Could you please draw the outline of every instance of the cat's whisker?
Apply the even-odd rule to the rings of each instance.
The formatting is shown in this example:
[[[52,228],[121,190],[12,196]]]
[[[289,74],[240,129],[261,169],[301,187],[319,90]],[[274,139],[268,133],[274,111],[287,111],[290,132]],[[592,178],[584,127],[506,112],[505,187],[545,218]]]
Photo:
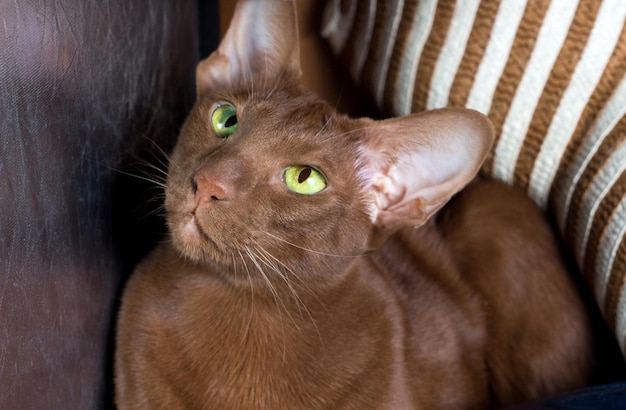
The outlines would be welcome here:
[[[158,164],[162,166],[159,166],[154,164],[146,160],[145,160],[141,162],[141,166],[142,165],[157,172],[162,176],[159,177],[164,179],[162,180],[165,181],[167,177],[168,173],[167,170],[167,166],[164,164]]]
[[[151,217],[165,218],[167,214],[164,204],[165,195],[161,187],[153,186],[148,188],[145,192],[148,193],[151,191],[157,190],[159,191],[143,199],[141,203],[138,204],[134,210],[134,212],[137,216],[138,220],[144,220]]]
[[[158,147],[154,141],[149,140],[154,146],[158,148],[157,151],[158,152],[150,151],[146,153],[150,158],[141,157],[137,155],[133,155],[133,160],[129,162],[139,165],[145,166],[152,167],[161,171],[167,170],[170,162],[170,157],[162,148]]]
[[[146,181],[156,185],[164,186],[165,179],[163,177],[161,182],[155,177],[151,174],[144,171],[143,172],[145,175],[136,174],[108,164],[95,160],[94,162],[103,167],[115,173],[128,176]]]
[[[295,289],[289,284],[287,276],[285,274],[284,279],[287,283],[296,301],[300,315],[302,315],[302,310],[303,308],[310,320],[314,327],[322,345],[324,345],[323,339],[319,330],[317,323],[313,317],[310,311]],[[271,259],[281,266],[295,278],[298,279],[301,285],[304,286],[310,295],[316,297],[316,294],[309,289],[304,281],[290,268],[264,248],[256,242],[256,247],[259,251],[266,255],[266,257]],[[274,269],[278,272],[278,268]]]
[[[154,209],[150,211],[149,211],[143,215],[143,218],[154,217],[165,218],[167,213],[166,212],[164,208],[165,207],[161,205]]]
[[[174,242],[170,235],[165,235],[163,238],[157,241],[156,242],[157,245],[163,245],[174,246]]]
[[[291,277],[298,281],[303,290],[308,291],[312,295],[316,294],[310,290],[306,282],[295,272],[291,268],[281,261],[257,242],[255,240],[255,247],[261,252],[268,258],[272,260],[272,264],[278,273],[278,269],[277,264],[285,270],[285,272],[291,274]],[[287,278],[287,275],[284,276]]]
[[[245,250],[247,255],[249,259],[255,266],[263,278],[271,292],[276,302],[278,303],[278,294],[276,290],[260,265],[254,254],[250,248],[246,246]]]
[[[287,307],[281,299],[276,289],[260,264],[256,256],[250,248],[246,247],[246,252],[252,262],[260,273],[264,280],[267,284],[272,294],[277,306],[279,314],[282,316],[281,311],[281,306],[284,311],[289,317],[293,323],[298,327]],[[284,320],[281,319],[280,321],[283,333],[283,362],[286,358],[286,346],[285,342],[286,336],[285,325]]]
[[[151,138],[144,134],[139,134],[139,136],[148,141],[157,152],[151,152],[153,157],[162,165],[167,169],[167,163],[169,163],[172,156],[155,141]]]
[[[272,238],[284,243],[290,246],[315,254],[325,256],[335,257],[342,258],[359,258],[365,256],[368,252],[360,254],[352,255],[346,255],[336,254],[319,251],[302,246],[289,241],[276,235],[270,233],[266,231],[258,231]]]
[[[308,311],[299,295],[286,275],[280,270],[278,266],[265,256],[262,252],[267,252],[258,247],[255,247],[257,252],[252,252],[255,259],[272,270],[279,278],[283,280],[292,294],[301,315],[301,307]],[[281,299],[281,304],[297,330],[302,331],[292,315],[290,310]],[[270,278],[261,267],[257,265],[258,268],[263,271],[263,274],[270,284],[271,280]]]
[[[165,182],[162,182],[152,178],[136,174],[118,169],[113,168],[111,169],[120,174],[139,179],[145,181],[162,188],[165,189]]]
[[[277,306],[281,306],[288,312],[284,303],[280,300],[280,296],[274,285],[272,283],[270,279],[265,272],[258,259],[254,252],[247,246],[245,250],[250,259],[261,275],[263,279],[267,285],[277,305]]]
[[[135,160],[126,164],[125,169],[115,166],[96,161],[101,166],[117,174],[126,176],[149,183],[149,185],[145,190],[147,197],[142,199],[141,203],[134,209],[140,220],[157,215],[161,218],[164,214],[162,207],[164,200],[164,191],[166,184],[167,171],[151,162],[141,158],[135,158]],[[166,152],[147,136],[139,134],[142,137],[150,142],[157,150],[160,155],[167,157]],[[166,168],[166,166],[156,153],[153,157]],[[156,208],[152,205],[157,204]],[[153,194],[154,189],[157,192]]]
[[[139,133],[138,136],[149,143],[153,149],[146,152],[146,154],[150,156],[150,160],[140,157],[136,154],[132,154],[132,165],[139,169],[142,167],[146,167],[158,172],[162,176],[162,181],[164,182],[167,175],[167,170],[171,161],[171,155],[156,142],[151,138],[144,134]],[[153,175],[141,170],[151,176]]]
[[[163,203],[166,197],[165,193],[160,188],[154,187],[149,190],[154,190],[158,189],[158,192],[153,195],[152,197],[147,199],[147,201],[152,201],[161,203],[160,207],[164,209],[164,207]]]
[[[244,339],[247,339],[251,326],[253,318],[254,310],[254,286],[250,272],[247,263],[240,250],[238,250],[237,253],[242,262],[244,269],[246,272],[250,286],[250,316],[244,334]],[[236,272],[237,263],[234,252],[232,256],[233,260],[233,266]]]
[[[252,252],[256,260],[263,264],[269,268],[281,278],[285,283],[293,295],[299,310],[302,303],[302,301],[293,287],[286,276],[279,270],[277,266],[273,264],[265,257],[261,254],[257,252]],[[281,299],[281,304],[294,325],[300,332],[301,330],[297,323],[293,317],[289,309]],[[271,281],[268,275],[263,271],[263,276],[267,279],[269,284]],[[263,269],[259,266],[258,266],[261,271]]]
[[[166,196],[163,188],[159,186],[152,186],[147,188],[146,187],[145,193],[150,193],[151,195],[149,197],[144,200],[147,202],[153,202],[160,203],[160,206],[162,206]]]
[[[260,246],[261,245],[256,244],[255,248],[258,252],[256,254],[264,264],[274,271],[285,283],[294,297],[294,299],[301,313],[300,305],[308,312],[303,302],[298,293],[285,273],[288,271],[295,277],[298,277],[292,270],[288,268],[274,257],[270,253]],[[286,272],[281,271],[281,265],[285,270]]]

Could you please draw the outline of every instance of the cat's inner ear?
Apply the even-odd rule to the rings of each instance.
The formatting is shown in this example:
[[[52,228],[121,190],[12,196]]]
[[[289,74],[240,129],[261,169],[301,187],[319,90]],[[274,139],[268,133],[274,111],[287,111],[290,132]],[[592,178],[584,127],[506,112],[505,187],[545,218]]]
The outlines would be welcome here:
[[[287,72],[299,77],[301,73],[296,8],[294,0],[239,0],[229,27],[217,50],[199,64],[196,72],[197,90],[199,95],[216,88],[275,78],[283,73]]]
[[[459,108],[446,108],[380,121],[367,120],[365,127],[365,136],[360,143],[359,152],[360,174],[365,184],[366,196],[370,201],[370,216],[375,226],[390,233],[404,226],[421,226],[453,196],[475,177],[493,144],[494,132],[491,122],[484,116],[476,111]]]

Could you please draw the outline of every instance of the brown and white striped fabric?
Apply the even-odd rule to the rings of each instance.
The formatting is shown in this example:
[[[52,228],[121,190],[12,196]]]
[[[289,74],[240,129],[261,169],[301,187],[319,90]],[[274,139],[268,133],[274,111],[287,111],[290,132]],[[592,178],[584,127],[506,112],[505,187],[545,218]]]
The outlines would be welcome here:
[[[465,106],[486,113],[496,125],[498,137],[491,156],[483,168],[484,173],[525,189],[534,200],[554,217],[608,321],[626,353],[626,77],[626,0],[331,0],[327,4],[323,32],[336,54],[340,55],[357,84],[364,88],[383,111],[395,116],[446,106]]]

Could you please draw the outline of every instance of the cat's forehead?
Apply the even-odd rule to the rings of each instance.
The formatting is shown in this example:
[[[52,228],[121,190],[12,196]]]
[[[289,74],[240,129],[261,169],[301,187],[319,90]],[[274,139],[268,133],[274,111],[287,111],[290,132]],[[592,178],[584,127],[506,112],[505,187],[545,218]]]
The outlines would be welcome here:
[[[201,110],[208,116],[216,105],[227,103],[235,107],[239,124],[239,129],[242,134],[263,135],[265,140],[275,137],[285,138],[293,142],[320,144],[334,138],[339,134],[345,133],[349,121],[346,117],[337,114],[332,107],[311,93],[300,88],[288,89],[277,87],[269,90],[247,90],[242,92],[218,93],[205,97],[201,102]]]

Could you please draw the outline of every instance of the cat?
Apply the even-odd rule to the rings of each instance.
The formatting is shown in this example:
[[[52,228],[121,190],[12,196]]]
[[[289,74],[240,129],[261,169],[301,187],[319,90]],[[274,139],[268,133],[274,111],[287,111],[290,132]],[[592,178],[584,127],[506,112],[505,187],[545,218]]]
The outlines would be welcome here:
[[[165,206],[169,238],[139,263],[124,289],[118,324],[115,360],[115,391],[118,408],[303,409],[426,409],[491,408],[562,392],[589,384],[594,366],[594,342],[589,315],[567,270],[553,232],[540,210],[521,191],[476,176],[492,145],[495,131],[487,118],[474,110],[447,108],[391,119],[350,118],[337,112],[298,83],[301,73],[294,1],[242,0],[237,4],[233,21],[218,49],[197,67],[197,101],[182,129],[168,167]]]

